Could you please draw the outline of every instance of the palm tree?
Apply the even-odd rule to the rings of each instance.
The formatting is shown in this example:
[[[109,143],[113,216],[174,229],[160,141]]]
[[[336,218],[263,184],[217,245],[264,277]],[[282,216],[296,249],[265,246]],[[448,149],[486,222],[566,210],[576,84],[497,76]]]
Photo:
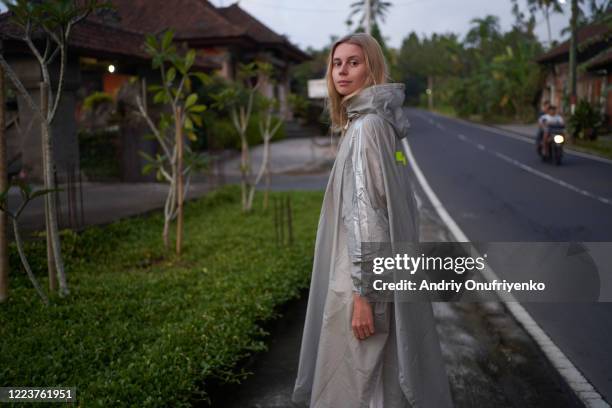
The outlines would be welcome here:
[[[475,18],[470,21],[472,27],[468,32],[465,40],[467,44],[481,48],[486,44],[499,37],[500,29],[498,16],[488,15],[483,18]]]
[[[540,9],[544,15],[546,22],[547,26],[548,40],[548,47],[550,48],[552,45],[552,39],[550,23],[550,13],[563,13],[562,3],[565,3],[560,0],[528,0],[528,6],[531,13],[535,14],[536,9]]]
[[[369,13],[370,21],[368,26],[366,23],[366,31],[370,35],[371,28],[380,17],[381,22],[385,22],[385,18],[389,8],[393,5],[390,1],[374,0],[358,0],[350,5],[351,11],[347,21],[347,25],[350,26],[349,20],[352,24],[352,20],[355,15],[361,14],[358,27],[364,27]],[[369,11],[367,9],[369,3]]]

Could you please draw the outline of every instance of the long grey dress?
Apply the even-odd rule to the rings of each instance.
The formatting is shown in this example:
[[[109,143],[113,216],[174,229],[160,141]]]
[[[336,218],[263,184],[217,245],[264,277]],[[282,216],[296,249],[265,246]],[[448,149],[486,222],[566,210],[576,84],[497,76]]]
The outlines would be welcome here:
[[[354,292],[367,297],[367,272],[362,272],[360,265],[378,255],[375,250],[360,245],[365,242],[418,242],[418,214],[409,176],[410,164],[406,163],[401,142],[409,126],[402,109],[404,94],[404,84],[383,84],[366,88],[348,102],[347,109],[349,124],[342,138],[326,189],[318,226],[310,290],[296,382],[291,401],[319,408],[427,407],[436,408],[452,407],[452,401],[431,306],[428,302],[400,302],[397,294],[392,302],[372,301],[375,334],[363,340],[355,339],[351,327]]]

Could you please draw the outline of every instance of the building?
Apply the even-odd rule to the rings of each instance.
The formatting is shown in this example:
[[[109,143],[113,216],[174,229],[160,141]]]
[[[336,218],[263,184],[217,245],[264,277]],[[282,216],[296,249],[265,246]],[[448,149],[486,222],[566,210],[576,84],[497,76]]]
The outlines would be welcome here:
[[[184,42],[198,52],[194,68],[209,73],[217,73],[228,79],[235,79],[238,63],[261,59],[272,64],[275,69],[274,78],[264,78],[263,94],[277,98],[280,102],[282,116],[286,119],[292,118],[287,98],[289,91],[289,67],[306,60],[308,56],[284,37],[276,33],[235,4],[228,7],[217,8],[205,0],[112,0],[115,10],[90,16],[75,26],[69,40],[68,62],[65,89],[53,129],[55,141],[55,158],[60,181],[78,176],[80,170],[78,132],[75,116],[84,97],[96,91],[102,91],[114,95],[133,76],[146,78],[151,83],[158,79],[143,48],[145,34],[154,34],[170,29],[174,29],[176,42]],[[0,17],[0,38],[2,42],[2,54],[19,75],[34,100],[38,100],[40,75],[37,63],[26,45],[21,39],[21,29],[10,22],[9,13],[2,13]],[[31,125],[8,129],[12,133],[9,154],[21,158],[21,164],[33,181],[42,179],[40,133],[34,116],[19,96],[17,100],[19,123]],[[146,128],[126,125],[121,130],[121,150],[118,159],[121,163],[121,178],[126,181],[152,180],[150,176],[144,176],[140,173],[144,163],[138,152],[143,151],[153,153],[157,148],[155,142],[144,138]],[[50,71],[57,71],[57,63]]]
[[[604,22],[587,25],[577,31],[577,68],[576,90],[578,100],[586,100],[595,106],[600,106],[602,113],[607,114],[608,118],[612,117],[612,94],[608,91],[612,81],[612,27]],[[546,75],[544,87],[542,94],[542,100],[550,100],[552,104],[558,106],[562,112],[569,110],[569,57],[570,41],[568,40],[553,48],[537,59],[538,63],[545,67]]]
[[[265,81],[261,92],[268,97],[274,97],[279,100],[282,118],[291,119],[291,111],[288,104],[289,84],[289,70],[291,66],[308,60],[309,56],[289,42],[287,38],[276,33],[241,8],[237,3],[227,7],[216,7],[206,0],[111,0],[116,9],[116,17],[114,21],[107,19],[107,24],[144,33],[155,33],[170,29],[174,30],[176,39],[187,43],[190,48],[196,49],[201,57],[221,65],[217,72],[226,79],[235,79],[238,63],[246,63],[259,59],[270,63],[274,68],[274,76],[271,81]]]

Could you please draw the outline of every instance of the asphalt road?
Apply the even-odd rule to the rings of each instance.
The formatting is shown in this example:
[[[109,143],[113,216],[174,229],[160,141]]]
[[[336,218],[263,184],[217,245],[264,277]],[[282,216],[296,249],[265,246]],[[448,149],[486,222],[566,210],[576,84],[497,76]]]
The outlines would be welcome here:
[[[612,242],[612,164],[566,153],[562,167],[540,162],[533,145],[517,138],[502,135],[479,126],[419,110],[409,109],[412,127],[409,143],[419,165],[431,187],[452,217],[471,241],[493,242],[516,241],[536,242],[597,241]],[[612,332],[612,303],[527,303],[523,305],[551,338],[608,402],[612,402],[612,355],[609,351]],[[612,273],[609,265],[602,273]]]

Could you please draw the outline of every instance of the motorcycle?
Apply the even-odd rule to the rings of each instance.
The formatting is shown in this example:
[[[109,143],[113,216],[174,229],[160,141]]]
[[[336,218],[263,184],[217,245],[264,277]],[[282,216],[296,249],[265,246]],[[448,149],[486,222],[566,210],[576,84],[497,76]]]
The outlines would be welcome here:
[[[536,141],[537,152],[543,162],[553,162],[557,165],[560,165],[563,157],[563,145],[566,139],[565,126],[563,125],[551,125],[547,127],[548,136],[547,141],[543,147],[540,140]]]

